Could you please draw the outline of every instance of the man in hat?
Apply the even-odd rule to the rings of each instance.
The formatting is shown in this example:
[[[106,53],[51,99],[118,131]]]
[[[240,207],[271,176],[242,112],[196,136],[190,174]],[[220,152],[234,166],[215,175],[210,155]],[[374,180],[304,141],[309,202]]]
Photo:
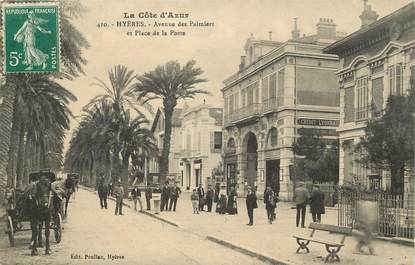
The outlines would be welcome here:
[[[137,201],[139,204],[140,208],[140,212],[142,212],[143,211],[141,197],[141,192],[138,186],[138,184],[135,184],[134,187],[131,192],[130,197],[130,198],[132,197],[134,204],[134,210],[137,211]]]
[[[102,175],[99,181],[98,188],[98,194],[99,196],[101,209],[105,208],[106,210],[107,208],[107,203],[108,191],[108,187],[105,183],[105,180],[103,176]]]
[[[176,182],[174,182],[174,186],[171,188],[170,195],[170,200],[169,211],[171,211],[173,207],[173,210],[173,211],[177,211],[176,210],[177,201],[181,192],[180,188],[178,187]]]
[[[308,192],[304,185],[300,185],[296,188],[295,193],[295,200],[297,212],[296,215],[296,225],[298,228],[300,221],[300,215],[301,217],[301,227],[305,229],[306,204],[307,205],[309,197]]]
[[[208,188],[206,194],[206,199],[207,209],[208,207],[207,211],[210,212],[211,212],[212,208],[212,204],[214,199],[214,191],[210,183],[208,186]]]
[[[257,199],[255,194],[250,186],[248,186],[247,189],[248,195],[247,193],[246,202],[247,211],[249,219],[249,223],[246,225],[252,226],[253,224],[253,217],[254,209],[258,207],[257,203]]]
[[[117,184],[114,189],[114,195],[116,198],[116,202],[115,215],[123,215],[122,211],[124,192],[124,190],[121,184],[121,181],[119,180],[118,179]]]

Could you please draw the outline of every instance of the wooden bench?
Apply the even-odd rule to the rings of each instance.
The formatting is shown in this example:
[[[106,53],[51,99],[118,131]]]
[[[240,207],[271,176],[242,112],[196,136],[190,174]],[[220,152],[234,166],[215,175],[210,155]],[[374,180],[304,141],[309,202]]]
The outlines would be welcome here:
[[[299,246],[296,253],[300,253],[300,251],[304,249],[308,253],[310,252],[307,246],[311,242],[322,244],[326,246],[326,249],[329,254],[328,254],[324,262],[331,262],[335,261],[339,262],[341,260],[337,254],[344,245],[345,237],[352,234],[352,228],[325,224],[315,223],[314,222],[310,224],[309,229],[313,229],[309,237],[304,236],[300,235],[295,235],[293,236],[296,240]],[[343,235],[339,242],[335,242],[331,240],[319,239],[314,236],[316,230],[325,231],[332,233],[341,234]]]

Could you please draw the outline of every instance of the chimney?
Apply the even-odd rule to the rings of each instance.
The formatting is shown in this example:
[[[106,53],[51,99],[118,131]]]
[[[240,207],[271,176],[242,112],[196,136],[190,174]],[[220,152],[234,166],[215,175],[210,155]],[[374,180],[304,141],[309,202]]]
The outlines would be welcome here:
[[[239,69],[240,71],[244,69],[246,64],[246,56],[241,56],[241,61],[239,67]]]
[[[324,39],[332,39],[336,37],[336,24],[334,24],[333,19],[327,18],[320,18],[319,22],[317,24],[317,34],[319,38]]]
[[[274,32],[270,31],[268,32],[269,34],[269,40],[272,41],[272,33]]]
[[[376,21],[379,15],[375,12],[377,11],[372,10],[371,5],[369,5],[367,4],[368,0],[363,0],[364,4],[364,8],[362,13],[359,17],[361,20],[361,28],[364,28]]]
[[[298,18],[294,18],[294,29],[292,31],[292,39],[294,40],[298,40],[300,37],[300,30],[298,28],[297,22]]]

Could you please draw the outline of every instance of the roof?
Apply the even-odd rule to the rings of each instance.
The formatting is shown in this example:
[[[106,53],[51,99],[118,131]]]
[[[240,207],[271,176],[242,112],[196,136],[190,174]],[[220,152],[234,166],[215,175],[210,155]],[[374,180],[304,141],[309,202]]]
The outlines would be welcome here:
[[[340,36],[336,36],[330,40],[323,39],[325,40],[326,41],[322,41],[321,42],[322,38],[320,37],[316,34],[312,35],[307,35],[295,40],[296,39],[291,39],[290,42],[304,43],[311,44],[315,44],[328,45],[328,44],[342,39],[344,37]]]
[[[323,49],[324,53],[339,54],[343,50],[348,47],[356,45],[361,41],[365,39],[368,39],[368,35],[375,34],[381,30],[389,30],[389,26],[394,22],[406,21],[410,17],[414,16],[415,3],[412,2],[388,15],[365,27],[358,30],[338,41],[330,45]]]

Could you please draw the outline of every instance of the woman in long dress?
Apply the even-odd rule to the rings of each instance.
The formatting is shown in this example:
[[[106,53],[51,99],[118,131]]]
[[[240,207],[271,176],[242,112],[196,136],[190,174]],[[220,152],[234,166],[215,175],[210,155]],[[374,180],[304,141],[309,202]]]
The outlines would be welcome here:
[[[227,202],[226,190],[226,186],[224,185],[222,185],[220,189],[219,195],[219,199],[218,199],[216,211],[217,212],[220,214],[225,214],[227,211],[227,207],[226,200]]]
[[[227,212],[232,215],[237,214],[237,195],[236,191],[234,187],[232,187],[228,199]]]
[[[46,68],[46,62],[49,57],[48,55],[44,53],[36,47],[36,32],[38,31],[45,34],[51,34],[51,30],[46,30],[39,26],[39,25],[47,22],[47,20],[39,18],[34,15],[33,11],[29,11],[27,20],[24,23],[14,36],[14,40],[20,43],[23,43],[24,59],[22,63],[28,66],[25,70],[32,70],[34,66],[42,66],[42,70]]]

